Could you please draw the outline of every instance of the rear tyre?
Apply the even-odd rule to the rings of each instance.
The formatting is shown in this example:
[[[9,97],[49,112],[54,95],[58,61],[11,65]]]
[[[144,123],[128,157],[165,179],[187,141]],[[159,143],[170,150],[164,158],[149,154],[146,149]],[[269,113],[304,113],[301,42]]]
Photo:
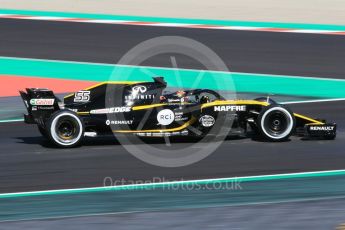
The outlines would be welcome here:
[[[293,113],[289,109],[282,105],[270,105],[263,109],[260,113],[257,119],[257,124],[260,134],[267,140],[275,142],[286,141],[290,137],[294,130],[296,122]]]
[[[61,110],[56,112],[55,112],[49,120],[47,124],[47,131],[49,138],[53,143],[59,147],[65,148],[69,148],[77,146],[80,144],[84,136],[84,126],[83,122],[79,116],[75,113],[71,111],[67,110]]]
[[[48,139],[49,137],[47,133],[46,129],[39,125],[38,128],[38,129],[40,133],[43,137]]]

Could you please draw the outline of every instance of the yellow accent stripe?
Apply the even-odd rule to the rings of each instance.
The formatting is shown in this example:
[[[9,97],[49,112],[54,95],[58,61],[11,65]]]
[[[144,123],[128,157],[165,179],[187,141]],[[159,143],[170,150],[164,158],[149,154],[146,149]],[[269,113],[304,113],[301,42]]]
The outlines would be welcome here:
[[[201,109],[218,105],[258,105],[267,106],[270,104],[266,102],[262,102],[253,100],[226,100],[222,101],[218,100],[216,101],[204,104],[201,107]]]
[[[125,81],[110,81],[108,82],[102,82],[97,84],[84,89],[82,90],[90,90],[97,87],[107,84],[119,84],[130,85],[140,83],[142,82]],[[74,95],[74,93],[72,93],[67,95],[63,98],[65,99]]]
[[[158,107],[166,105],[169,105],[166,103],[162,103],[158,104],[153,104],[149,105],[137,106],[132,107],[133,112],[134,111],[146,109]],[[91,112],[77,112],[77,114],[84,115],[84,114],[88,114]],[[185,104],[191,104],[189,103],[181,103],[182,105]]]
[[[91,112],[77,112],[78,115],[87,115]]]
[[[202,108],[200,109],[217,105],[230,105],[228,104],[237,105],[257,105],[268,106],[269,104],[269,103],[252,100],[226,100],[222,101],[216,101],[204,104],[200,107]],[[169,105],[169,103],[156,103],[158,104],[144,105],[140,106],[136,106],[132,107],[133,112],[134,111],[148,109],[162,106],[167,105]],[[183,103],[177,103],[183,105],[188,104],[192,104],[190,103],[185,102]],[[79,113],[83,114],[87,114],[90,112],[78,112],[79,115]]]
[[[313,124],[323,125],[325,123],[316,120],[309,117],[304,116],[300,114],[294,113],[294,116],[305,120],[309,121]]]
[[[149,132],[153,133],[162,132],[172,132],[179,131],[186,128],[190,125],[194,123],[196,119],[194,117],[181,126],[176,128],[166,129],[163,130],[163,129],[144,130],[113,130],[113,132],[118,133],[144,133]]]
[[[132,110],[137,111],[135,110],[140,110],[152,108],[158,107],[166,105],[169,105],[169,103],[158,103],[157,104],[145,105],[140,106],[136,106],[132,107]],[[185,102],[181,103],[170,103],[171,104],[181,105],[192,104],[190,103]]]
[[[159,107],[167,104],[165,103],[161,103],[157,104],[145,105],[140,106],[136,106],[132,107],[132,110],[140,110],[152,108]]]

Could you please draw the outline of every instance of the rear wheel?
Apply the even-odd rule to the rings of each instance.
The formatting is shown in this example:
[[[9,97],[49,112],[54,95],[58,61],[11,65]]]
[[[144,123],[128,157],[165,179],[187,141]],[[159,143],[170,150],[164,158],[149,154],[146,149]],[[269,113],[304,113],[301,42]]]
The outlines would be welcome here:
[[[62,110],[53,114],[53,115],[49,120],[47,124],[47,132],[51,141],[57,146],[66,148],[70,147],[74,147],[80,144],[84,136],[84,126],[83,122],[79,116],[73,112],[68,110]]]
[[[38,128],[38,129],[40,133],[43,137],[48,138],[48,135],[46,129],[39,125]]]
[[[257,119],[257,125],[261,135],[266,139],[270,141],[284,141],[288,139],[293,132],[295,127],[295,122],[296,124],[295,118],[293,114],[289,109],[284,106],[280,105],[270,105],[263,109],[259,115]]]

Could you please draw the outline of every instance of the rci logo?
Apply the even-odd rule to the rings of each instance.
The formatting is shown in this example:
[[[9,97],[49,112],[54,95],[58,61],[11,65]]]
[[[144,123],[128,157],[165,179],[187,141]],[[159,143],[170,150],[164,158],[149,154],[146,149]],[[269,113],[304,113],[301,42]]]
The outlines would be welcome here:
[[[165,110],[161,110],[157,115],[157,120],[160,125],[168,125],[172,123],[174,121],[175,117],[173,111],[169,109],[163,109]]]

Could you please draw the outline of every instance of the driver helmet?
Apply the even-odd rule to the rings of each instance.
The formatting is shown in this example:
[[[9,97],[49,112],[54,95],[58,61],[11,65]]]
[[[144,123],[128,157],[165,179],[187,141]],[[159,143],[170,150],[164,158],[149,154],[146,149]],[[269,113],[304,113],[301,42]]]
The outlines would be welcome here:
[[[200,103],[209,103],[210,102],[210,98],[207,96],[205,95],[200,98]]]

